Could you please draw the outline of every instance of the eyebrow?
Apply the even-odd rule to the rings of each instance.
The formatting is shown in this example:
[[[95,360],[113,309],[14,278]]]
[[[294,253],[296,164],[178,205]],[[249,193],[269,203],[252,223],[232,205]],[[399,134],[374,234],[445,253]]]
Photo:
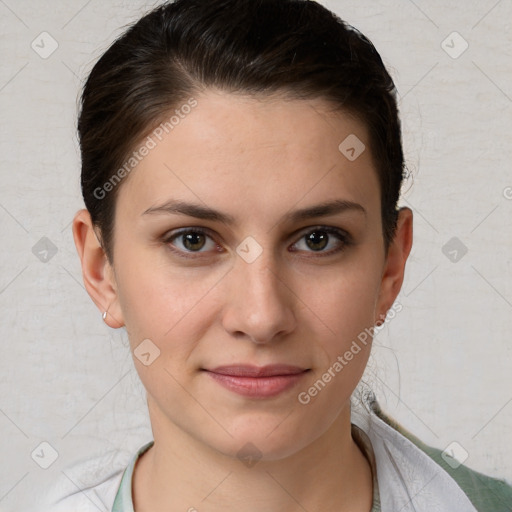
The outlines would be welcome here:
[[[236,224],[236,218],[228,214],[202,205],[175,200],[170,200],[161,205],[152,207],[144,211],[142,215],[153,214],[176,214],[189,216],[204,220],[215,221],[230,225]],[[352,212],[360,212],[366,216],[366,210],[361,204],[351,201],[339,199],[326,202],[301,209],[294,210],[283,215],[282,221],[296,222],[319,217],[329,216],[349,211]]]

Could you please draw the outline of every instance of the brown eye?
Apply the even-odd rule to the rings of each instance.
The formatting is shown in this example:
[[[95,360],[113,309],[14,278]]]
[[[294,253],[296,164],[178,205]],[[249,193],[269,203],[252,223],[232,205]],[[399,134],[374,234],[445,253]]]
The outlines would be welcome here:
[[[171,234],[164,239],[164,243],[167,244],[172,245],[173,250],[178,253],[183,253],[184,255],[194,253],[204,253],[215,249],[217,246],[216,242],[204,231],[198,228],[186,229]]]
[[[301,251],[313,253],[319,253],[320,256],[327,256],[340,251],[351,244],[351,239],[349,234],[342,230],[332,227],[318,227],[304,234],[299,241],[292,246],[293,247],[292,251]]]
[[[322,231],[315,231],[305,236],[306,243],[308,247],[314,251],[320,251],[324,249],[328,244],[329,240],[329,236],[326,232]]]
[[[205,234],[192,232],[184,235],[180,235],[182,239],[183,246],[188,250],[193,251],[200,250],[205,244]]]

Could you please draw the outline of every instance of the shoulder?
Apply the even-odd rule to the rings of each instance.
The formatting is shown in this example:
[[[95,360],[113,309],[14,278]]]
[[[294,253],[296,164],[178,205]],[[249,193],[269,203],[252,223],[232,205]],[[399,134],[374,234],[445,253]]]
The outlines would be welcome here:
[[[83,459],[72,465],[65,467],[46,493],[42,512],[94,512],[111,510],[124,471],[130,457],[129,453],[118,450],[113,450],[101,455],[87,459]]]
[[[512,512],[512,485],[503,479],[494,478],[474,470],[462,464],[438,448],[426,444],[415,436],[396,421],[383,412],[375,401],[371,408],[382,420],[405,437],[427,455],[447,473],[448,473],[466,495],[478,512]]]

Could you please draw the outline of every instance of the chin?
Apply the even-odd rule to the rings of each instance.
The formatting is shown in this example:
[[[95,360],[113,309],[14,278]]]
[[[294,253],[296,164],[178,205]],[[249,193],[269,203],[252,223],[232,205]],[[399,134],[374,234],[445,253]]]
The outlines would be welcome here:
[[[218,444],[214,442],[210,443],[213,448],[227,456],[238,459],[249,467],[257,461],[271,461],[280,460],[290,456],[299,451],[315,439],[313,435],[309,441],[304,436],[304,424],[301,429],[293,427],[282,418],[273,418],[269,417],[267,421],[263,421],[260,414],[257,419],[247,417],[242,421],[237,421],[227,429],[233,437],[224,436],[219,440]]]

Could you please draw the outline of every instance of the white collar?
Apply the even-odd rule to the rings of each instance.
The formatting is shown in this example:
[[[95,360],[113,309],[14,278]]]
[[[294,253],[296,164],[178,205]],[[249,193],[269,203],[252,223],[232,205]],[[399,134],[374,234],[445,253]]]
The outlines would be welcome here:
[[[364,431],[370,439],[376,462],[381,512],[478,512],[470,500],[452,477],[440,466],[412,442],[380,418],[376,413],[379,407],[373,395],[365,399],[368,408],[357,406],[353,401],[351,409],[351,421]]]
[[[464,492],[450,475],[428,455],[402,434],[378,416],[379,405],[371,393],[363,399],[363,407],[353,399],[351,405],[351,423],[360,428],[369,437],[375,461],[381,512],[478,512]],[[86,472],[80,464],[81,473],[88,475],[90,481],[80,480],[85,487],[91,486],[102,503],[113,503],[116,496],[113,511],[134,512],[131,497],[133,468],[138,456],[152,445],[152,440],[137,451],[124,471],[119,469],[104,478],[100,486],[97,481],[98,477],[94,468],[105,471],[106,461],[96,462]],[[62,508],[51,509],[52,511],[69,510],[73,500],[84,501],[83,493],[78,492],[74,489],[75,493],[62,503]],[[87,501],[97,501],[90,496]],[[65,485],[69,486],[70,482],[66,479]],[[96,480],[96,486],[92,485],[92,480]]]

